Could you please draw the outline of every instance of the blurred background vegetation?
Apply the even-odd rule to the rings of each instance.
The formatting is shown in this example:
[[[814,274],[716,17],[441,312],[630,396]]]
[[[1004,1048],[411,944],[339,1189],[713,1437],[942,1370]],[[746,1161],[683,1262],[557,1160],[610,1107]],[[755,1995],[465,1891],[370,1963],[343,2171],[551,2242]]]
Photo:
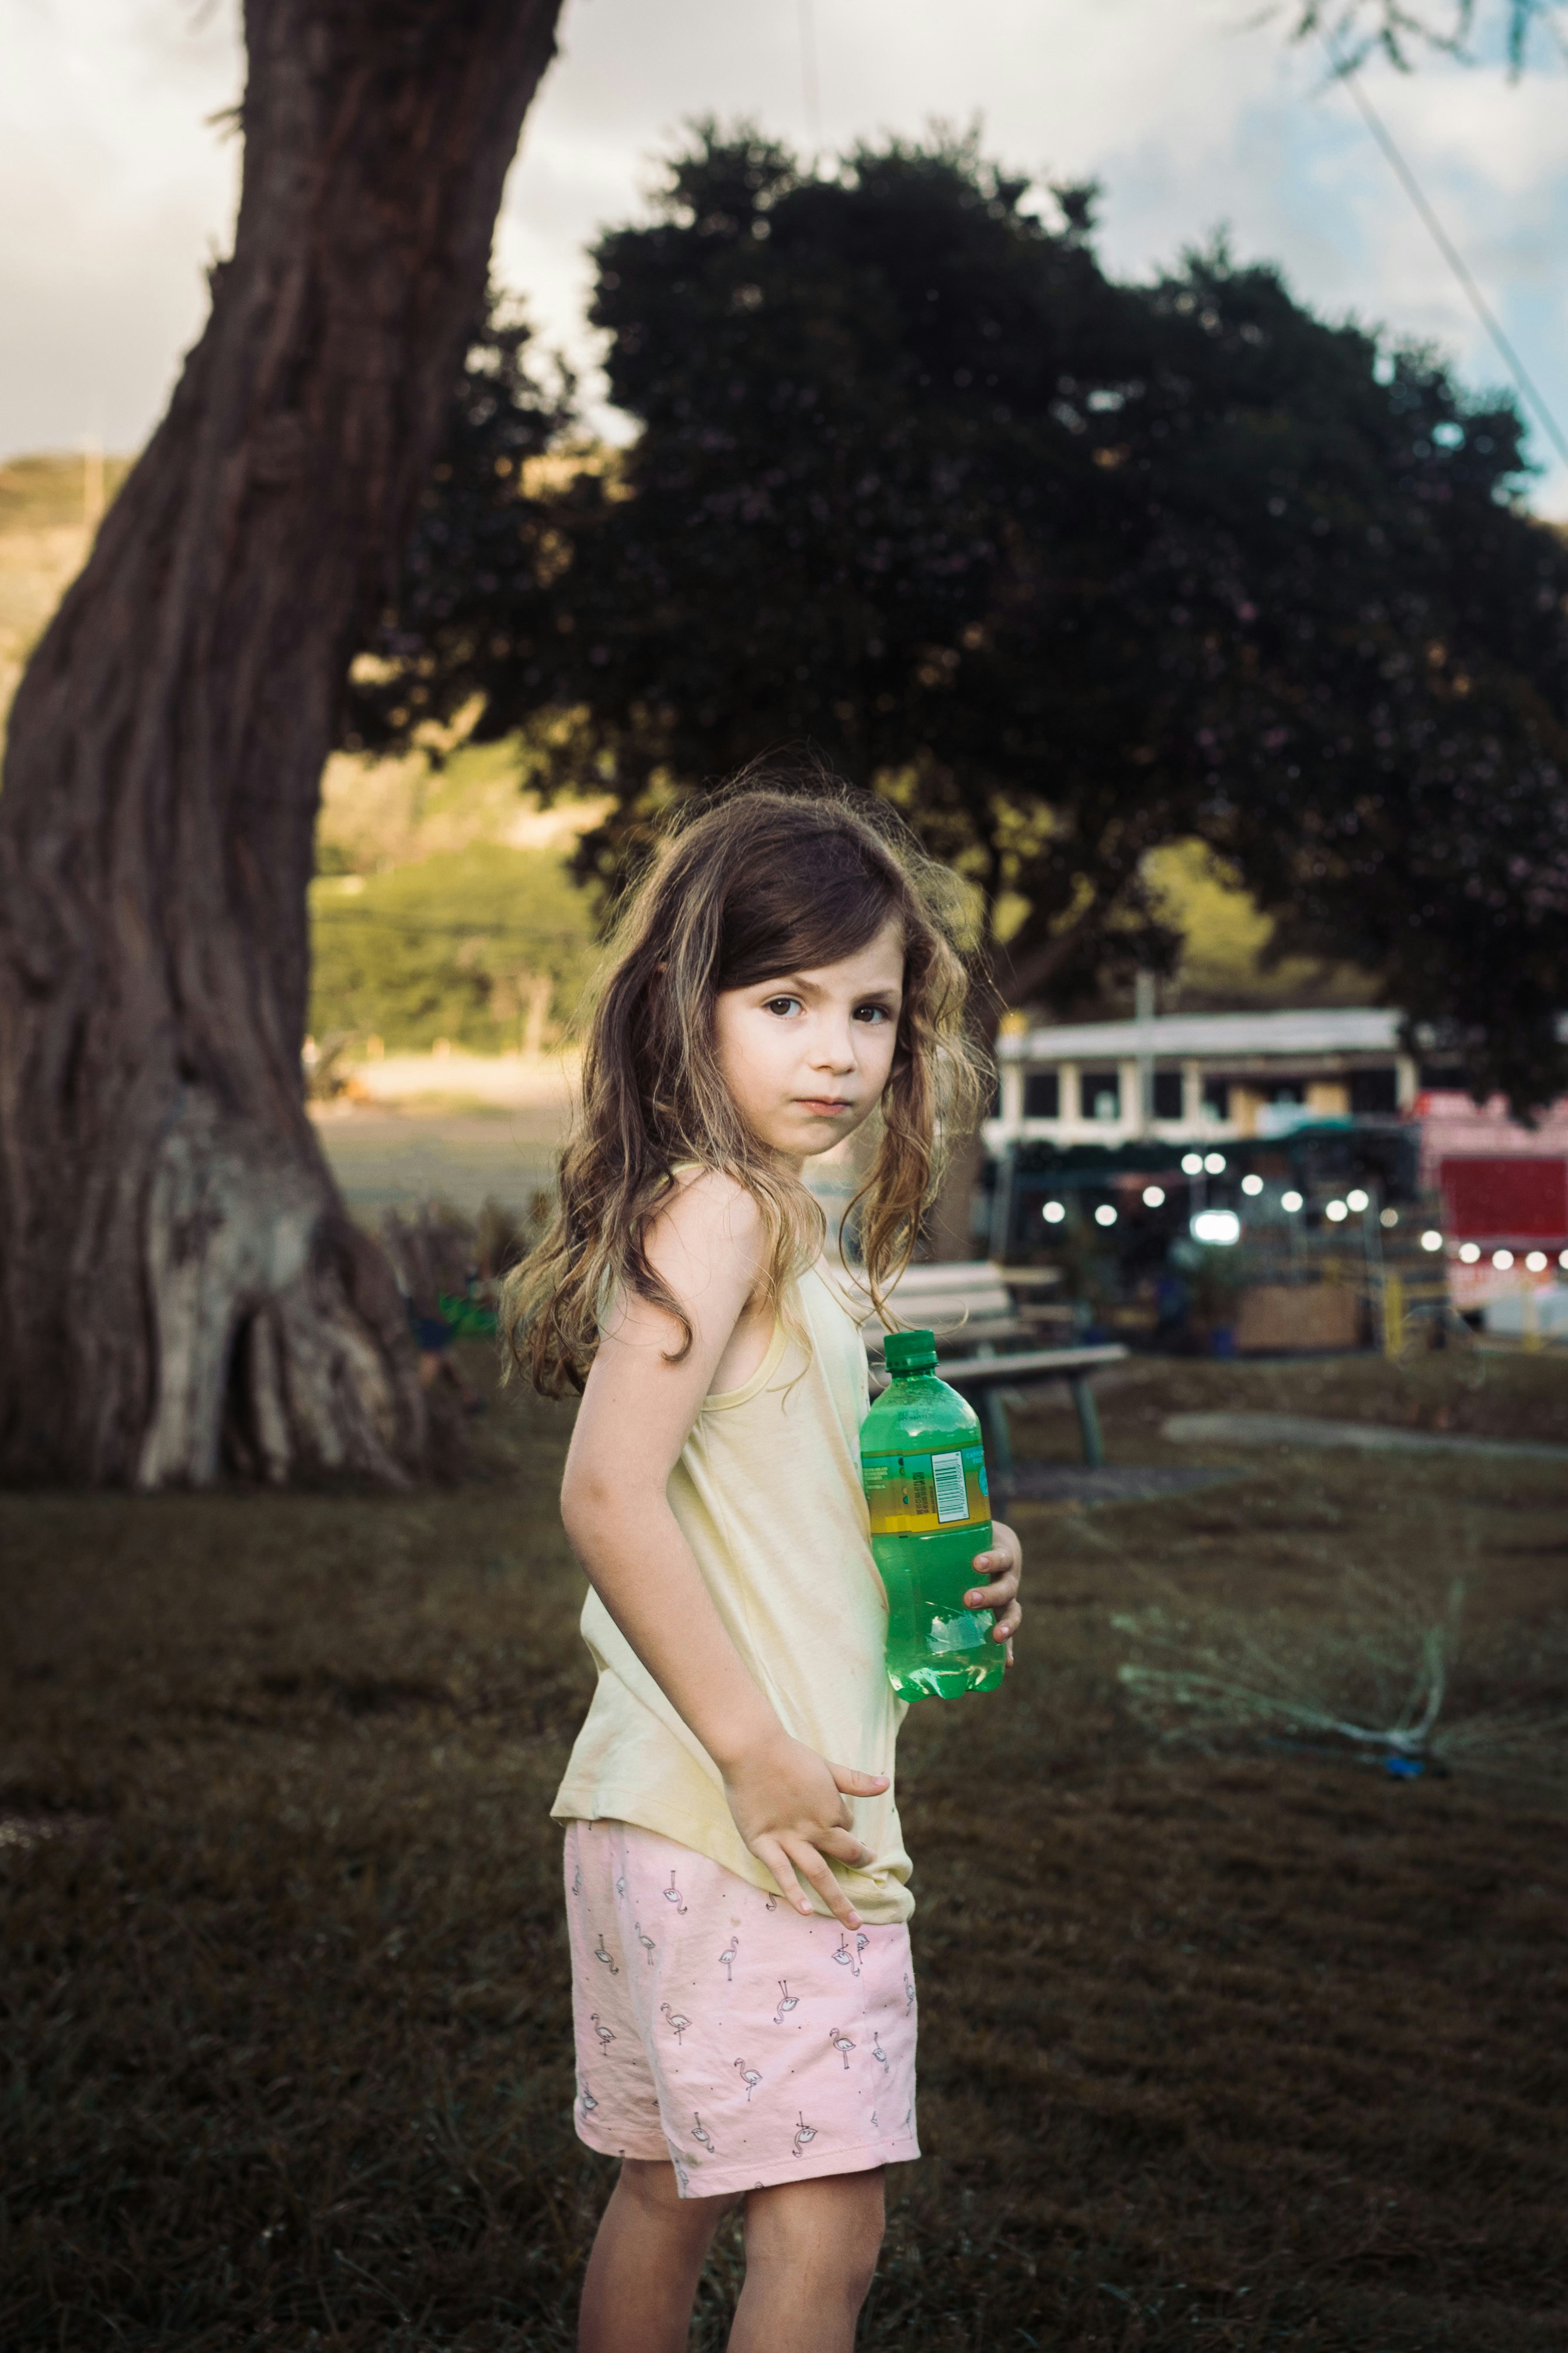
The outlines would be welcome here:
[[[357,1052],[374,1037],[389,1050],[425,1050],[441,1040],[475,1052],[543,1052],[568,1035],[595,957],[595,906],[568,873],[567,860],[583,831],[597,818],[599,803],[573,801],[545,811],[518,788],[528,771],[527,746],[461,747],[437,769],[419,752],[396,761],[368,763],[341,756],[328,769],[318,840],[318,877],[311,892],[313,957],[311,1029],[317,1040],[347,1036]]]

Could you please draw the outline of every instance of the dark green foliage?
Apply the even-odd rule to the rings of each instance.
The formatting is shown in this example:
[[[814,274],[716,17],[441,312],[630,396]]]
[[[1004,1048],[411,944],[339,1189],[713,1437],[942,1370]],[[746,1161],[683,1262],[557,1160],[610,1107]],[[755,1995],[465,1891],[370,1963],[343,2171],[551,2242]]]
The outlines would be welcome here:
[[[1470,401],[1430,353],[1405,350],[1385,365],[1370,333],[1315,319],[1273,271],[1206,252],[1147,288],[1112,284],[1093,255],[1091,192],[1059,190],[1054,225],[968,142],[860,152],[830,180],[755,134],[708,132],[673,164],[656,219],[602,239],[594,321],[606,331],[612,396],[641,428],[624,461],[518,504],[509,484],[483,576],[453,574],[430,532],[478,536],[497,489],[465,427],[395,627],[402,673],[361,699],[363,732],[395,741],[413,700],[446,712],[480,696],[485,733],[507,733],[542,709],[579,711],[620,807],[585,853],[609,872],[668,796],[782,745],[806,744],[903,807],[927,843],[1017,923],[992,944],[1002,996],[1067,1007],[1140,963],[1168,966],[1174,944],[1142,876],[1151,848],[1195,835],[1231,855],[1292,948],[1375,972],[1393,1000],[1468,1051],[1475,1077],[1539,1102],[1565,1076],[1552,1017],[1568,999],[1568,548],[1516,508],[1521,424],[1509,401]]]
[[[1561,41],[1558,14],[1563,0],[1444,0],[1441,5],[1406,0],[1298,0],[1297,39],[1325,33],[1341,40],[1347,60],[1357,60],[1374,48],[1405,70],[1424,49],[1463,55],[1473,35],[1500,37],[1505,44],[1510,68],[1517,72],[1527,64],[1531,37],[1539,28]]]

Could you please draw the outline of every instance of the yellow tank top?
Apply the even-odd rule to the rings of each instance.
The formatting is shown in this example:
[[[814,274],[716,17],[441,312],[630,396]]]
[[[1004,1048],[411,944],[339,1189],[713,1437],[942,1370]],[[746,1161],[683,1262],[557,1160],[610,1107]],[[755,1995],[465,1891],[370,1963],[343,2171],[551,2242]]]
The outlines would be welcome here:
[[[809,1361],[780,1316],[763,1363],[741,1388],[708,1394],[670,1478],[668,1496],[731,1640],[787,1731],[833,1762],[891,1777],[902,1706],[885,1675],[887,1603],[870,1548],[858,1440],[868,1402],[867,1366],[855,1297],[821,1266],[805,1271],[794,1289],[794,1317],[810,1335]],[[556,1819],[618,1819],[663,1833],[773,1893],[773,1878],[744,1845],[725,1801],[721,1773],[632,1650],[598,1596],[590,1590],[580,1622],[599,1681],[552,1811]],[[879,1926],[910,1917],[909,1864],[891,1788],[879,1798],[849,1799],[856,1832],[874,1858],[866,1870],[832,1866],[864,1918]]]

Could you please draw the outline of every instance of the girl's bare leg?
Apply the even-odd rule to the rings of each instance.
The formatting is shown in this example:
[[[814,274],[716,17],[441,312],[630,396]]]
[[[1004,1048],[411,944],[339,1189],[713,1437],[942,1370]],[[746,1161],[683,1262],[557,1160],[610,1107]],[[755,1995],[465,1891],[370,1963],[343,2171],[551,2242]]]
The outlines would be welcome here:
[[[699,2275],[719,2221],[734,2202],[732,2199],[680,2200],[669,2162],[626,2159],[598,2229],[584,2280],[579,2319],[580,2353],[687,2353],[692,2306]]]
[[[745,2215],[746,2274],[730,2343],[730,2353],[852,2353],[858,2316],[874,2274],[885,2225],[883,2174],[878,2169],[784,2184],[749,2193]]]

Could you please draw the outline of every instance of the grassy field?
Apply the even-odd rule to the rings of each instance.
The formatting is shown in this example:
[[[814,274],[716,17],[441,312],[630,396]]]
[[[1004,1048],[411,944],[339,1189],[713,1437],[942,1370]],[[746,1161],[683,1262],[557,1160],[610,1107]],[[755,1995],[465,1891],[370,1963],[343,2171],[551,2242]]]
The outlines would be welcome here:
[[[1453,1704],[1568,1703],[1568,1478],[1552,1463],[1269,1452],[1208,1491],[1156,1504],[1019,1510],[1034,1608],[1016,1673],[1001,1697],[910,1715],[900,1788],[917,1872],[923,2162],[892,2178],[890,2242],[860,2340],[883,2348],[1104,2348],[1119,2353],[1536,2353],[1568,2346],[1568,1911],[1563,1807],[1552,1781],[1478,1773],[1409,1781],[1255,1737],[1203,1755],[1163,1746],[1127,1711],[1117,1672],[1146,1609],[1311,1650],[1342,1609],[1347,1568],[1438,1599],[1462,1572],[1469,1600]],[[577,2282],[609,2169],[572,2137],[567,1974],[548,1799],[587,1690],[574,1620],[580,1588],[552,1504],[570,1409],[500,1398],[456,1483],[412,1495],[0,1496],[0,1841],[7,2066],[0,2149],[0,2341],[10,2353],[304,2347],[492,2353],[569,2346]],[[1128,1367],[1104,1398],[1113,1461],[1192,1461],[1161,1435],[1173,1409],[1249,1406],[1560,1437],[1568,1427],[1568,1363],[1501,1357],[1430,1360],[1406,1377],[1373,1363]],[[719,2346],[737,2274],[732,2235],[711,2265],[693,2343]],[[1068,1417],[1045,1409],[1019,1426],[1024,1452],[1071,1454]]]

